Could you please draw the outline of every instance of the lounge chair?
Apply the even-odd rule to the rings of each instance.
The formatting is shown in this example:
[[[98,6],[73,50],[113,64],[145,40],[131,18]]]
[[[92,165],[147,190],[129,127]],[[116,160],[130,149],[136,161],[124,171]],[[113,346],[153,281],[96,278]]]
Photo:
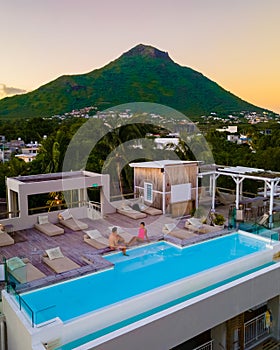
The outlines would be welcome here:
[[[146,214],[135,210],[130,207],[131,206],[125,205],[123,205],[118,208],[117,207],[117,212],[130,218],[137,220],[137,219],[141,219],[147,217],[147,215]]]
[[[265,226],[265,225],[267,222],[269,218],[269,214],[265,213],[266,214],[263,214],[255,224],[256,224],[260,226]]]
[[[179,239],[183,240],[188,239],[194,237],[198,236],[197,235],[196,233],[188,231],[184,230],[186,231],[182,230],[178,229],[179,230],[172,231],[168,234]]]
[[[160,215],[162,214],[162,210],[149,206],[146,206],[145,204],[139,205],[141,212],[142,212],[149,215],[153,216]]]
[[[74,231],[84,230],[88,228],[88,225],[79,220],[75,218],[66,210],[66,211],[60,213],[58,216],[60,224]]]
[[[57,273],[61,273],[69,271],[75,269],[80,268],[80,266],[69,258],[63,255],[59,247],[58,247],[46,250],[46,255],[48,256],[43,256],[43,262],[47,265],[54,271]]]
[[[97,249],[104,249],[109,247],[109,239],[105,237],[97,230],[87,230],[89,231],[84,231],[85,233],[84,238],[84,242]]]
[[[12,245],[15,243],[13,238],[5,231],[5,226],[1,224],[0,225],[0,245],[1,247],[5,246]]]
[[[29,282],[46,277],[46,275],[31,263],[30,262],[27,258],[20,259],[19,257],[14,257],[7,260],[7,269],[10,274],[11,275],[20,283],[25,283]]]
[[[164,234],[168,234],[175,229],[176,229],[176,224],[172,223],[166,223],[168,224],[164,224],[162,229],[162,233]]]
[[[162,214],[162,210],[148,205],[144,204],[143,199],[138,199],[135,201],[134,199],[132,202],[128,201],[125,203],[122,204],[125,205],[129,202],[128,206],[137,211],[153,216]]]
[[[135,238],[135,236],[127,232],[123,231],[122,230],[119,234],[124,240],[126,243],[130,241],[134,236]]]
[[[42,215],[38,216],[38,223],[33,226],[39,231],[49,236],[54,236],[64,234],[64,229],[55,225],[55,224],[49,222],[48,217],[48,215]]]
[[[176,224],[172,223],[168,224],[165,224],[163,227],[162,232],[165,236],[167,234],[171,236],[175,237],[182,240],[197,236],[198,235],[193,232],[192,232],[185,230],[176,228]]]
[[[220,230],[224,227],[218,226],[212,226],[201,222],[201,219],[192,217],[192,218],[187,219],[185,223],[185,227],[186,229],[195,233],[202,234],[213,232],[215,232]]]

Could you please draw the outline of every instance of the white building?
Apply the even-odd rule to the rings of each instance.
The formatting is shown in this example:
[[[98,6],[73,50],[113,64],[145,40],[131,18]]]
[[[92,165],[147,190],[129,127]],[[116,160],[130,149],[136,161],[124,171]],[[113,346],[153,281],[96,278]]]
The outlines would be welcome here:
[[[172,145],[173,146],[169,146],[168,149],[173,150],[179,142],[179,138],[175,137],[171,137],[173,138],[155,138],[155,140],[154,141],[157,149],[165,149],[168,145]]]
[[[135,350],[192,349],[208,350],[213,349],[255,349],[257,345],[265,341],[269,341],[276,346],[280,339],[280,264],[279,260],[280,243],[270,239],[244,232],[233,234],[233,244],[229,249],[228,260],[211,264],[214,260],[219,259],[221,249],[214,253],[209,248],[201,255],[201,251],[210,244],[219,245],[226,238],[230,236],[228,231],[224,231],[219,238],[208,240],[206,236],[200,238],[206,241],[182,249],[172,243],[159,242],[160,247],[167,244],[169,248],[176,248],[176,259],[172,265],[159,265],[166,260],[162,250],[150,255],[150,245],[143,246],[145,253],[136,265],[145,265],[149,268],[155,266],[167,266],[156,274],[143,274],[140,285],[159,280],[169,273],[173,275],[179,268],[185,270],[195,267],[197,272],[150,289],[142,291],[94,311],[88,311],[85,307],[89,301],[99,300],[102,296],[96,293],[97,288],[83,288],[75,290],[74,297],[70,292],[64,295],[61,304],[58,299],[54,304],[46,298],[40,298],[36,307],[29,308],[19,287],[17,294],[7,290],[2,291],[2,314],[0,318],[1,350],[5,349],[5,328],[7,329],[8,345],[9,350],[24,349],[28,350],[61,349],[95,349],[104,350],[131,349]],[[39,175],[14,178],[7,181],[8,190],[9,212],[18,212],[17,216],[3,221],[3,225],[13,225],[14,231],[32,227],[37,220],[37,216],[28,214],[28,195],[63,190],[69,191],[76,190],[79,196],[78,207],[73,209],[73,215],[80,219],[88,216],[88,209],[84,204],[86,200],[86,188],[97,185],[101,192],[101,213],[106,217],[115,210],[106,199],[109,195],[109,175],[104,175],[84,172]],[[98,277],[100,284],[104,283],[104,294],[114,296],[119,290],[126,293],[123,279],[110,283],[102,280],[102,272],[93,275]],[[72,298],[70,302],[71,306],[81,310],[80,315],[64,321],[57,315],[57,310],[66,302],[67,298]],[[132,249],[129,257],[120,256],[120,265],[126,258],[130,263],[124,265],[133,277],[135,268],[134,254]],[[50,284],[62,286],[61,294],[73,276],[65,275],[63,282],[55,281],[56,276],[49,279]],[[249,245],[254,250],[239,257],[237,251],[237,238],[239,243]],[[190,248],[192,252],[185,265],[180,258],[182,250]],[[33,283],[32,290],[40,292],[40,283]],[[47,315],[43,322],[36,322],[41,313]],[[49,214],[50,221],[54,221],[56,213]],[[87,277],[74,275],[78,281]],[[135,284],[129,285],[129,277],[126,285],[134,289]],[[51,243],[55,244],[55,238],[50,238]],[[27,294],[33,295],[31,289]],[[43,308],[41,302],[48,306]],[[27,285],[23,291],[31,287]]]
[[[216,129],[217,131],[222,132],[237,133],[237,126],[230,125],[230,126],[225,127],[221,129]]]
[[[16,157],[23,160],[27,163],[33,161],[36,157],[38,153],[40,145],[36,144],[34,145],[30,145],[29,147],[25,147],[21,148],[21,152],[23,153],[17,154],[14,156]]]

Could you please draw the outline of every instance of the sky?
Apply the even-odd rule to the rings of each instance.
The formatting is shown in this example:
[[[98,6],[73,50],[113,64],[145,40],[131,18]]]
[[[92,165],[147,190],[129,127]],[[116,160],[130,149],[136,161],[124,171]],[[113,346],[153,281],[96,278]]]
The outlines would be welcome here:
[[[168,53],[171,58],[180,65],[189,67],[202,73],[228,91],[253,104],[280,113],[280,19],[280,0],[136,0],[0,0],[1,45],[0,58],[0,98],[18,92],[34,90],[64,74],[82,74],[101,67],[118,58],[124,52],[141,43],[153,46]]]

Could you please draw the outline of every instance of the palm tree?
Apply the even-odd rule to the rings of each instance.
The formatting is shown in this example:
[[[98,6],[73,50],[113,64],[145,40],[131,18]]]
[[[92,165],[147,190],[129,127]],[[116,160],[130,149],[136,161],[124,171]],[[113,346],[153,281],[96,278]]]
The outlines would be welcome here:
[[[165,146],[165,150],[168,150],[173,149],[175,154],[177,155],[180,160],[195,160],[194,156],[189,146],[186,141],[181,138],[180,137],[178,143],[176,143],[172,142],[172,139],[170,139],[171,141]]]
[[[25,175],[29,172],[30,164],[23,161],[15,157],[12,157],[10,161],[4,163],[0,162],[0,197],[3,198],[6,196],[6,177],[14,177],[20,175]]]
[[[45,173],[53,173],[58,172],[62,170],[63,161],[65,152],[66,152],[67,146],[70,140],[70,136],[64,128],[62,128],[55,133],[51,135],[43,141],[38,154],[32,165],[32,169],[37,169],[38,172]]]
[[[115,194],[119,194],[123,196],[126,185],[130,188],[132,188],[132,173],[131,169],[128,165],[129,161],[128,150],[125,144],[127,142],[131,143],[132,140],[137,140],[143,138],[146,132],[142,124],[136,123],[134,124],[118,125],[118,118],[110,122],[111,130],[102,139],[97,147],[102,148],[106,159],[103,159],[103,172],[110,172],[112,183],[114,185],[113,192]],[[112,125],[116,126],[114,129]]]

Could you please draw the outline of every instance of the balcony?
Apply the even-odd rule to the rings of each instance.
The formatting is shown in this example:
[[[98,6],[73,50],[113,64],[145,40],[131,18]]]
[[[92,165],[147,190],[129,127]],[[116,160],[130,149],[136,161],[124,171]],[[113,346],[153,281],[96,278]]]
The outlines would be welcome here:
[[[193,349],[194,350],[212,350],[213,340],[211,340],[207,342],[202,345],[199,346]]]
[[[249,349],[255,346],[262,341],[266,339],[270,336],[271,330],[271,328],[266,319],[266,313],[264,313],[256,317],[245,323],[244,324],[244,345],[245,349]]]

